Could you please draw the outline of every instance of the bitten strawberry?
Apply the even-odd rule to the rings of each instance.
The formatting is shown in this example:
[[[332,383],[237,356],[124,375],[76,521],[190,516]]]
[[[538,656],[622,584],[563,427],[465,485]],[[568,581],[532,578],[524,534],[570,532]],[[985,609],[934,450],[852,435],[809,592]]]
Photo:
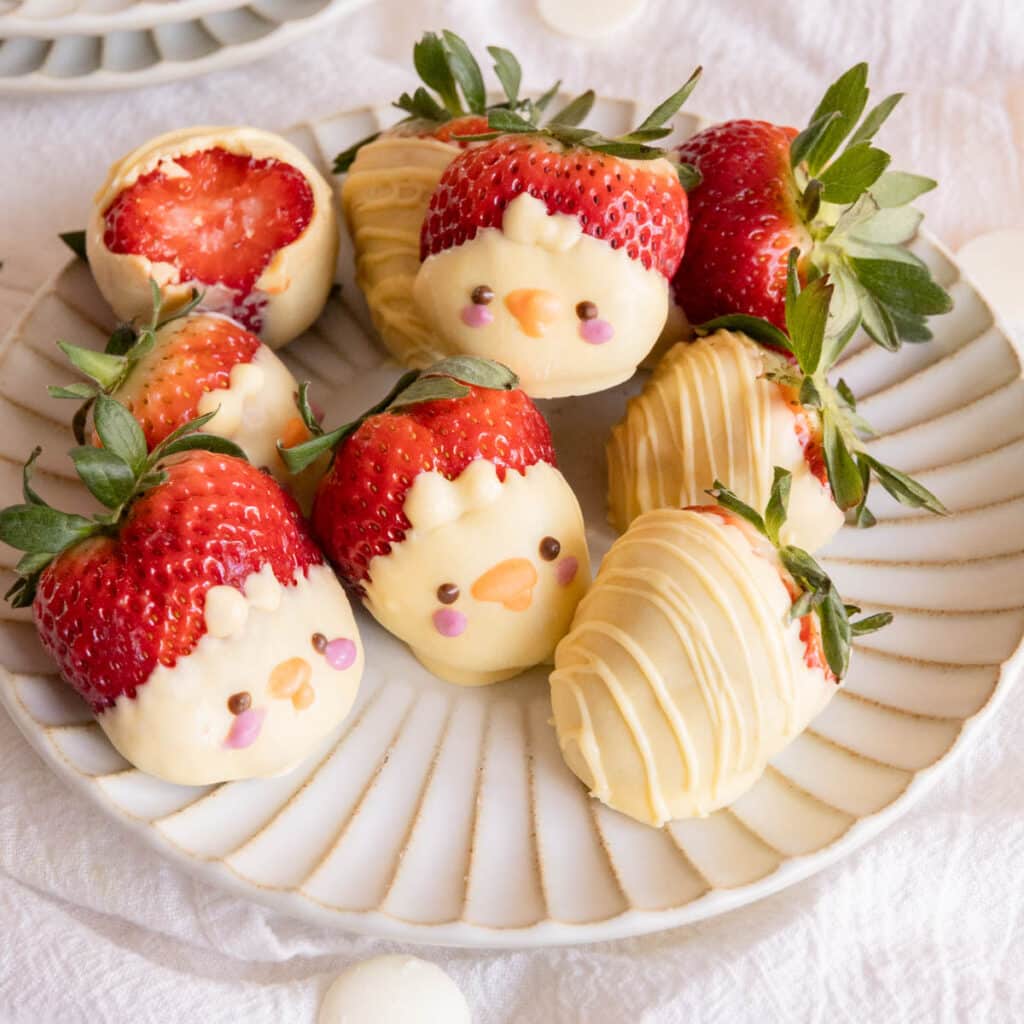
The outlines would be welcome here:
[[[419,660],[444,679],[472,685],[505,679],[550,656],[589,580],[589,562],[581,512],[573,492],[557,469],[548,425],[505,366],[463,356],[403,377],[389,395],[363,418],[283,453],[294,470],[331,448],[335,459],[316,492],[312,518],[314,530],[343,579],[383,626],[408,643]],[[307,412],[310,428],[319,429]]]
[[[428,31],[413,47],[413,63],[423,83],[411,94],[405,93],[393,104],[406,115],[394,126],[359,141],[335,158],[334,173],[346,175],[338,190],[355,251],[356,277],[382,342],[402,365],[428,367],[447,351],[421,317],[412,297],[412,285],[420,265],[420,232],[429,200],[446,166],[466,147],[480,145],[471,139],[489,131],[488,112],[492,109],[524,112],[532,119],[538,118],[557,93],[558,84],[536,100],[520,95],[521,67],[512,53],[499,47],[487,47],[505,98],[489,105],[481,67],[463,40],[447,29],[439,35]]]
[[[674,281],[675,296],[692,324],[735,312],[763,317],[783,330],[787,255],[793,246],[800,250],[799,275],[804,283],[827,272],[837,292],[829,332],[838,334],[856,319],[883,348],[897,349],[902,341],[923,341],[931,337],[925,317],[946,312],[953,306],[949,295],[933,281],[929,269],[904,246],[914,237],[923,216],[908,203],[936,186],[931,179],[888,169],[891,158],[871,141],[903,95],[890,95],[860,119],[868,100],[866,63],[852,67],[829,88],[804,131],[756,120],[734,120],[704,129],[678,147],[679,157],[695,166],[702,180],[690,193],[691,231],[685,255]]]
[[[144,317],[149,304],[149,279],[156,279],[169,309],[184,303],[192,289],[204,291],[205,308],[229,315],[276,348],[308,328],[323,306],[332,280],[339,241],[328,184],[305,156],[283,138],[253,129],[196,127],[155,138],[117,162],[97,197],[86,235],[87,255],[99,288],[120,318]]]
[[[91,518],[62,513],[46,505],[31,487],[30,473],[38,448],[25,467],[24,504],[0,511],[0,539],[25,553],[18,565],[19,579],[7,596],[17,606],[31,605],[41,642],[66,679],[89,704],[117,749],[136,766],[170,781],[193,784],[277,773],[294,765],[344,716],[354,699],[361,668],[360,642],[347,600],[310,535],[295,504],[271,478],[246,462],[239,448],[223,438],[196,432],[211,416],[198,418],[173,432],[150,453],[139,424],[123,406],[101,393],[95,400],[95,426],[103,447],[82,446],[70,452],[80,478],[107,510]]]
[[[552,397],[603,390],[629,377],[656,341],[668,314],[668,283],[682,259],[688,231],[687,196],[682,180],[692,183],[690,170],[671,164],[652,142],[670,133],[667,125],[695,86],[700,70],[677,92],[657,108],[636,130],[618,139],[606,139],[595,131],[575,127],[588,113],[594,95],[586,94],[542,126],[510,110],[495,109],[488,116],[492,131],[477,138],[490,144],[464,151],[446,169],[432,197],[421,232],[421,267],[414,286],[414,297],[425,318],[452,351],[489,357],[512,367],[531,396]]]
[[[119,400],[140,422],[149,451],[165,440],[169,434],[201,415],[216,413],[208,425],[211,432],[235,441],[254,465],[267,468],[288,487],[294,483],[277,454],[276,441],[295,444],[310,436],[295,409],[296,382],[281,360],[255,335],[224,315],[193,311],[202,298],[198,295],[174,313],[164,315],[161,294],[153,283],[153,311],[147,324],[136,329],[124,324],[113,333],[103,353],[61,342],[57,342],[74,366],[94,382],[49,389],[52,397],[79,399],[90,403],[100,391]],[[75,420],[80,443],[84,443],[84,421],[87,408]],[[304,482],[307,492],[315,481]]]
[[[828,335],[826,326],[834,290],[828,278],[819,277],[801,291],[798,278],[796,248],[789,251],[783,331],[766,320],[742,314],[716,318],[698,327],[696,341],[678,343],[668,351],[640,395],[630,400],[624,419],[614,427],[607,445],[610,519],[623,532],[638,515],[656,508],[694,505],[719,475],[748,505],[763,507],[771,490],[774,466],[786,470],[793,498],[783,533],[784,542],[812,551],[824,545],[841,527],[847,510],[860,527],[875,522],[866,502],[873,478],[900,503],[942,515],[947,511],[939,499],[914,479],[871,456],[863,440],[871,428],[857,413],[856,398],[842,379],[834,388],[827,376],[857,327],[854,320],[840,336]]]

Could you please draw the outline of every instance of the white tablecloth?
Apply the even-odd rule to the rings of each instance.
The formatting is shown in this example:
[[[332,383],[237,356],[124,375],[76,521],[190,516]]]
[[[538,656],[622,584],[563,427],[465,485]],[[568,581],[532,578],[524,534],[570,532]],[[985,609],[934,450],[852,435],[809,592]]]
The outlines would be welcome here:
[[[566,40],[541,26],[530,0],[386,1],[256,65],[133,93],[0,99],[0,260],[0,326],[63,256],[56,232],[83,225],[88,199],[111,159],[150,135],[188,123],[250,122],[273,128],[394,95],[413,84],[407,64],[412,42],[424,28],[455,27],[475,47],[499,41],[521,55],[532,87],[561,76],[569,86],[660,100],[700,61],[707,73],[690,105],[713,117],[756,115],[800,124],[834,73],[869,58],[877,93],[901,89],[910,93],[884,138],[901,166],[940,178],[943,188],[923,201],[932,229],[954,248],[979,232],[1024,223],[1024,12],[1018,0],[810,3],[805,0],[665,0],[650,3],[643,19],[600,46]],[[1024,1019],[1024,691],[1018,686],[997,718],[934,791],[869,847],[792,890],[693,928],[590,948],[508,953],[417,950],[449,971],[469,997],[477,1024],[556,1022],[671,1024],[675,1022],[1005,1022]],[[351,961],[399,947],[306,926],[193,882],[64,788],[0,713],[0,1024],[180,1022],[310,1024],[330,978]]]

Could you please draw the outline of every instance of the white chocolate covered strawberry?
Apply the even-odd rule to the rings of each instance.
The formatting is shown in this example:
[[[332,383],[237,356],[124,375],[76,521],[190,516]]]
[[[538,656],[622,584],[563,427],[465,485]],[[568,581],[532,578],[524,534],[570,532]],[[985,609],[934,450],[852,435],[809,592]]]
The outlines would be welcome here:
[[[668,133],[663,124],[676,113],[697,80],[696,73],[686,85],[662,105],[633,133],[613,141],[574,125],[589,110],[590,95],[574,108],[558,114],[543,128],[511,112],[496,110],[489,114],[492,142],[463,152],[446,169],[430,202],[421,237],[421,266],[413,289],[417,305],[447,351],[487,357],[507,365],[520,377],[524,390],[533,397],[555,397],[600,391],[628,379],[659,337],[669,311],[669,282],[682,256],[688,228],[686,193],[680,179],[681,170],[647,142]]]
[[[943,504],[916,481],[869,455],[860,436],[871,429],[856,413],[856,398],[841,380],[834,388],[826,375],[858,326],[855,319],[833,335],[828,327],[833,288],[826,278],[819,278],[800,292],[794,250],[789,261],[790,298],[786,305],[788,336],[766,320],[742,315],[723,317],[700,326],[697,340],[677,343],[662,359],[642,392],[629,401],[624,419],[614,427],[607,444],[609,519],[618,530],[625,530],[636,516],[653,509],[696,504],[716,479],[723,479],[748,504],[762,508],[769,496],[774,467],[782,466],[792,477],[789,517],[783,530],[783,541],[813,552],[822,546],[843,526],[845,510],[853,510],[859,526],[874,522],[866,503],[872,477],[901,503],[942,514]]]
[[[779,542],[790,478],[779,470],[764,518],[723,488],[716,490],[720,505],[656,510],[640,515],[608,551],[590,591],[580,603],[570,632],[558,647],[550,682],[556,729],[565,761],[596,798],[643,823],[660,826],[673,819],[707,815],[737,799],[758,780],[769,759],[796,737],[829,700],[847,671],[851,636],[880,628],[892,618],[885,612],[855,623],[826,575],[807,553]]]
[[[312,516],[314,531],[342,577],[382,625],[406,642],[425,667],[444,679],[469,686],[498,682],[550,658],[591,578],[582,514],[574,493],[557,468],[548,425],[505,367],[462,357],[404,378],[389,397],[362,420],[284,453],[293,463],[335,447],[334,462],[317,489]]]
[[[150,140],[114,164],[95,199],[86,235],[87,256],[99,289],[120,318],[145,318],[151,305],[150,279],[156,280],[169,310],[188,301],[193,288],[202,292],[205,308],[231,316],[275,349],[297,337],[317,318],[326,300],[334,277],[339,235],[330,187],[310,161],[296,147],[279,136],[249,127],[203,127],[184,128]]]

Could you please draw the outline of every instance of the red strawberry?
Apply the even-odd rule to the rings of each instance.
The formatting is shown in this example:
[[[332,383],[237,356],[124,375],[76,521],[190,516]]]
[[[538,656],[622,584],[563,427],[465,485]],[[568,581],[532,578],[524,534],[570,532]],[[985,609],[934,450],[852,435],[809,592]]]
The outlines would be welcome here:
[[[188,423],[148,454],[141,428],[123,406],[101,393],[95,400],[95,422],[103,448],[72,448],[71,456],[82,482],[109,510],[91,519],[63,513],[46,505],[30,487],[30,473],[38,448],[25,467],[24,504],[0,511],[0,540],[26,553],[18,566],[19,579],[8,595],[16,606],[32,605],[41,640],[68,680],[99,712],[123,694],[132,697],[159,664],[169,666],[192,650],[205,632],[204,597],[210,587],[223,585],[241,588],[247,577],[268,564],[281,585],[291,585],[297,572],[323,562],[294,501],[268,476],[248,463],[236,445],[225,439],[194,432],[199,421]]]
[[[496,139],[487,146],[470,149],[458,156],[446,169],[432,198],[421,236],[421,260],[474,238],[479,229],[501,226],[505,208],[516,196],[525,193],[543,200],[550,214],[566,214],[577,217],[585,234],[605,241],[614,249],[622,249],[629,257],[671,279],[683,255],[688,229],[686,193],[674,172],[662,165],[625,159],[581,146],[564,146],[551,137],[512,135]]]
[[[703,179],[690,195],[691,235],[674,285],[677,299],[692,323],[700,323],[727,312],[740,311],[768,319],[783,330],[788,250],[794,247],[806,253],[812,241],[798,209],[799,193],[789,162],[790,146],[796,129],[777,127],[766,122],[739,120],[703,130],[678,148],[679,156],[698,169]]]
[[[388,397],[361,420],[283,453],[292,471],[299,471],[326,448],[337,446],[333,463],[317,492],[312,514],[313,530],[345,582],[359,591],[367,578],[370,560],[402,541],[411,524],[402,510],[406,496],[418,473],[436,471],[453,480],[474,460],[485,459],[496,465],[498,478],[503,481],[509,470],[522,474],[537,462],[556,463],[549,427],[535,405],[515,384],[515,377],[505,368],[485,360],[460,358],[439,363],[421,376],[407,373]]]
[[[146,255],[151,261],[172,263],[179,268],[180,279],[207,286],[222,285],[244,297],[249,293],[276,251],[294,242],[308,226],[314,213],[314,193],[305,176],[296,168],[278,159],[259,159],[214,148],[176,157],[175,164],[187,173],[168,175],[160,167],[144,175],[120,193],[104,212],[106,228],[103,242],[113,253]],[[258,323],[245,324],[258,330]]]
[[[428,135],[440,141],[447,142],[464,147],[470,143],[459,137],[486,133],[489,129],[486,117],[479,115],[470,115],[446,121],[429,131],[422,131],[417,134]]]
[[[858,320],[877,343],[894,350],[904,340],[926,340],[931,336],[924,317],[949,311],[952,300],[931,278],[928,267],[907,252],[893,252],[894,246],[912,240],[922,216],[905,204],[936,185],[933,180],[886,170],[890,157],[870,142],[903,94],[887,97],[859,122],[868,98],[867,64],[857,64],[830,87],[803,132],[761,121],[734,120],[703,130],[678,147],[678,155],[699,171],[702,181],[690,191],[691,230],[686,252],[674,281],[676,298],[692,324],[737,312],[763,317],[784,331],[787,254],[792,247],[800,250],[799,269],[802,283],[828,272],[843,299],[832,312],[834,334]],[[849,142],[837,157],[837,150],[849,135]]]

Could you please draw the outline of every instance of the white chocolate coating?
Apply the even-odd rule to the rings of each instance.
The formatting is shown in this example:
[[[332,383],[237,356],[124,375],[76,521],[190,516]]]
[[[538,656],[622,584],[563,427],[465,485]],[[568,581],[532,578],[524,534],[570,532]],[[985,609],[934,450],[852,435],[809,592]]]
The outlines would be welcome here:
[[[361,148],[340,187],[341,204],[354,245],[357,282],[366,299],[374,323],[387,349],[401,364],[422,369],[449,353],[423,320],[413,301],[413,283],[420,267],[420,232],[432,196],[446,167],[461,152],[457,146],[435,139],[388,133]]]
[[[506,364],[519,375],[521,387],[531,396],[544,398],[583,394],[604,390],[629,378],[655,343],[665,323],[669,304],[667,280],[656,270],[646,270],[641,263],[602,240],[584,235],[576,217],[562,214],[549,215],[543,201],[524,193],[516,197],[505,210],[502,229],[480,229],[474,239],[425,259],[414,284],[414,297],[428,324],[445,340],[447,351],[486,357]],[[575,307],[584,301],[596,304],[598,317],[612,327],[612,336],[601,344],[584,341]],[[471,326],[462,319],[473,291],[478,285],[489,285],[495,296],[487,308],[494,321],[483,326]],[[509,307],[509,296],[536,293],[543,303],[535,330]]]
[[[363,668],[362,646],[348,600],[330,568],[316,565],[283,588],[268,565],[247,578],[243,594],[233,587],[217,586],[208,590],[205,607],[207,630],[194,649],[171,669],[159,664],[134,698],[122,697],[97,719],[117,751],[141,770],[177,784],[194,785],[279,774],[298,765],[348,712],[356,695]],[[251,711],[247,713],[257,725],[248,746],[230,746],[227,742],[236,723],[227,700],[241,691],[251,694]],[[340,671],[312,646],[311,637],[317,631],[329,640],[344,638],[355,644],[351,665]]]
[[[508,678],[549,659],[570,624],[575,607],[590,582],[590,568],[582,515],[576,497],[559,471],[543,461],[528,468],[525,475],[510,470],[501,483],[491,462],[477,459],[454,482],[433,471],[416,476],[403,508],[413,527],[389,555],[376,557],[370,562],[365,606],[384,627],[408,644],[417,658],[437,676],[464,685],[480,685]],[[460,635],[442,635],[434,619],[439,611],[464,616]],[[546,561],[539,555],[540,542],[548,536],[558,540],[562,548],[556,560]],[[438,587],[453,582],[461,591],[457,601],[448,605],[438,602]]]
[[[408,955],[384,955],[357,963],[342,972],[327,991],[318,1016],[318,1024],[470,1024],[471,1018],[467,1003],[459,988],[445,972],[432,963]]]
[[[782,530],[782,541],[812,551],[824,545],[840,528],[844,520],[827,487],[811,473],[794,427],[794,414],[778,384],[764,378],[766,351],[742,334],[720,331],[703,339],[674,346],[664,357],[641,394],[629,401],[625,418],[613,428],[607,447],[609,486],[609,521],[622,532],[641,513],[652,509],[708,503],[706,492],[718,479],[756,510],[763,510],[770,496],[774,467],[779,466],[793,473],[788,519]]]
[[[565,762],[600,801],[640,821],[659,826],[672,819],[707,815],[741,796],[761,775],[769,759],[795,737],[829,700],[836,687],[821,670],[807,667],[799,622],[787,621],[791,601],[771,547],[753,546],[748,532],[709,512],[662,509],[642,515],[611,548],[588,595],[581,601],[570,632],[557,648],[551,690],[556,727]]]
[[[312,188],[314,203],[313,217],[298,238],[275,253],[254,286],[253,297],[266,302],[262,310],[261,338],[272,348],[278,348],[297,337],[312,324],[322,310],[334,278],[339,243],[338,226],[329,184],[304,154],[280,136],[253,128],[198,126],[174,131],[150,140],[115,163],[95,198],[86,234],[87,252],[91,271],[102,294],[120,318],[148,320],[152,307],[150,277],[160,285],[168,312],[188,300],[194,281],[182,281],[177,267],[171,263],[153,262],[143,255],[113,253],[105,246],[105,212],[117,196],[142,176],[158,168],[166,174],[184,173],[174,158],[213,148],[258,159],[275,158],[298,169]],[[230,315],[236,311],[231,291],[222,287],[207,288],[203,307]]]

